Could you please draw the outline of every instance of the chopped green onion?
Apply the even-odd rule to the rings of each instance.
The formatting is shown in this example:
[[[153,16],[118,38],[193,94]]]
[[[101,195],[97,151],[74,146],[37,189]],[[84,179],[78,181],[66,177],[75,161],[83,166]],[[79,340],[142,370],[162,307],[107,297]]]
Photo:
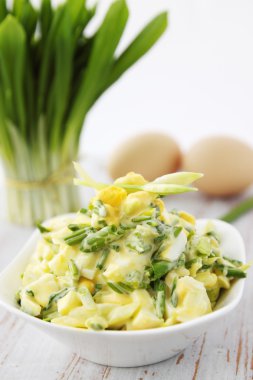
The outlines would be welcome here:
[[[97,323],[90,323],[89,326],[90,328],[96,331],[99,331],[104,330],[103,326],[101,324]]]
[[[96,252],[102,249],[106,246],[115,241],[121,238],[124,232],[119,228],[113,225],[108,226],[104,227],[101,229],[93,233],[88,234],[82,242],[80,249],[81,251],[89,253],[90,252]]]
[[[89,310],[94,310],[96,309],[96,305],[91,294],[89,290],[86,286],[83,286],[79,288],[78,291],[79,294],[82,302],[85,307]]]
[[[196,258],[192,259],[188,261],[186,261],[185,265],[187,269],[190,269],[192,265],[196,263],[200,260],[202,259],[199,258]]]
[[[153,279],[155,280],[159,279],[165,275],[177,266],[177,261],[170,262],[165,260],[163,261],[157,261],[153,262],[152,266],[153,272]]]
[[[93,205],[93,209],[92,211],[96,214],[101,217],[106,217],[107,213],[106,209],[102,201],[100,200],[96,200]]]
[[[172,284],[171,295],[171,304],[175,307],[177,307],[178,303],[178,297],[176,291],[177,281],[177,277],[175,277]]]
[[[43,315],[42,319],[47,322],[51,322],[52,319],[59,317],[59,313],[56,311],[48,313],[45,312]]]
[[[97,268],[101,270],[104,268],[107,258],[110,252],[110,249],[108,248],[104,248],[102,252],[101,256],[98,261],[96,265]]]
[[[174,237],[178,237],[181,232],[183,229],[183,227],[181,227],[177,226],[173,228],[174,236]]]
[[[51,232],[51,230],[43,226],[42,224],[38,223],[36,225],[40,232],[42,233],[46,233]]]
[[[224,272],[227,277],[242,278],[246,278],[247,274],[242,270],[238,268],[235,268],[223,265],[224,264],[219,264],[215,263],[214,266],[214,268],[218,269]]]
[[[116,244],[112,244],[111,247],[111,248],[117,252],[121,251],[120,250],[120,245]]]
[[[28,289],[27,291],[26,289],[26,294],[29,296],[34,297],[34,292],[33,291]]]
[[[232,264],[236,266],[242,266],[243,264],[242,262],[238,260],[232,259],[226,256],[223,256],[223,260],[224,259]]]
[[[160,319],[164,317],[165,309],[165,284],[164,282],[159,280],[155,283],[156,297],[156,305],[155,303],[156,309],[156,313],[158,317]]]
[[[107,282],[108,285],[111,289],[120,294],[128,294],[133,291],[133,288],[127,284],[126,284],[122,282]]]
[[[151,216],[140,216],[132,218],[132,222],[137,223],[141,223],[139,222],[150,220],[151,218]]]
[[[57,292],[53,293],[49,298],[48,304],[46,308],[43,310],[49,310],[52,305],[52,303],[57,301],[62,298],[72,289],[74,288],[68,288],[66,287],[62,289]]]
[[[88,210],[86,208],[82,208],[78,211],[83,214],[87,214]]]
[[[89,227],[89,225],[87,224],[70,224],[68,225],[68,229],[69,229],[74,232],[77,231],[78,231],[84,228]]]
[[[76,281],[79,279],[80,275],[78,268],[75,263],[73,259],[70,259],[68,266],[69,268],[70,273],[72,278]]]
[[[184,267],[185,265],[185,254],[183,254],[185,253],[181,254],[178,260],[177,265],[178,269],[180,267]]]
[[[85,228],[75,231],[73,234],[69,235],[68,236],[64,238],[64,241],[67,243],[65,244],[71,245],[69,246],[75,245],[82,242],[84,238],[88,236],[89,234],[90,233],[94,231],[94,229],[89,227],[85,227]]]
[[[137,252],[141,254],[147,253],[151,251],[152,247],[152,245],[147,243],[141,239],[139,239],[136,241],[129,242],[125,245],[132,250]]]
[[[95,284],[95,290],[94,295],[103,288],[103,285],[98,283],[99,284]]]

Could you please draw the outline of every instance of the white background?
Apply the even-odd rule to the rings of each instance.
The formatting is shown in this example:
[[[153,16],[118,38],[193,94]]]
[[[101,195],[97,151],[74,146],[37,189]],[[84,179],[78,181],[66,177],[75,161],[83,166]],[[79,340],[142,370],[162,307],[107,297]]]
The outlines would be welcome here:
[[[111,151],[128,136],[147,130],[162,130],[174,136],[186,149],[197,139],[203,136],[216,133],[235,135],[253,144],[253,2],[249,0],[128,0],[131,12],[129,23],[122,43],[123,47],[139,29],[154,15],[160,11],[168,9],[170,13],[170,25],[165,35],[147,56],[138,63],[112,88],[100,99],[87,118],[82,141],[82,150],[107,158]],[[111,1],[100,0],[101,14]]]

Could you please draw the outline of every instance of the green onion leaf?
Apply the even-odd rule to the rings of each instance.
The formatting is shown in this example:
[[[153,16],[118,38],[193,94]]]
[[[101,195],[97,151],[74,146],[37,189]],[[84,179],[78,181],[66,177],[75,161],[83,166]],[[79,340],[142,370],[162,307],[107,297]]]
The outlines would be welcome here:
[[[122,74],[144,55],[148,52],[161,36],[162,36],[166,29],[168,24],[167,18],[167,12],[163,12],[157,16],[150,22],[146,26],[119,57],[115,61],[108,79],[105,86],[107,87],[114,83],[115,81],[119,79]]]

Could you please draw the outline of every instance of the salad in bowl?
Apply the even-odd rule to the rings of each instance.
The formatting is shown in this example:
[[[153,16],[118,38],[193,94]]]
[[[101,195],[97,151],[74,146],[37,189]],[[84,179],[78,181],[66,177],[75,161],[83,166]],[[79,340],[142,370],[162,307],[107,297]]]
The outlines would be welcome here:
[[[41,235],[36,247],[22,274],[22,283],[16,295],[16,301],[23,312],[55,325],[72,327],[87,330],[119,330],[123,331],[162,328],[187,322],[212,312],[224,291],[228,290],[236,279],[245,277],[247,267],[242,261],[224,255],[222,240],[216,225],[211,220],[198,224],[193,216],[184,211],[174,210],[167,210],[162,199],[164,195],[196,190],[188,185],[202,176],[196,173],[176,173],[161,177],[152,182],[147,182],[140,174],[130,173],[116,180],[112,185],[101,184],[92,179],[76,163],[76,168],[81,178],[75,183],[93,187],[96,191],[87,208],[80,210],[75,214],[54,218],[39,227]]]

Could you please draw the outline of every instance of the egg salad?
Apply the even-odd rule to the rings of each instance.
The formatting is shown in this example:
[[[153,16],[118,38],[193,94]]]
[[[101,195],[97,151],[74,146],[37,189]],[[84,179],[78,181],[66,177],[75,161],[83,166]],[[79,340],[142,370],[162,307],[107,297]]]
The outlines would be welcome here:
[[[162,200],[163,195],[191,190],[190,183],[201,176],[194,173],[178,173],[165,176],[149,183],[140,175],[132,173],[118,179],[111,186],[98,183],[88,177],[78,166],[77,168],[82,179],[75,182],[96,188],[96,196],[91,200],[87,209],[82,209],[75,215],[63,216],[52,219],[45,225],[39,225],[41,237],[35,250],[22,276],[22,285],[17,295],[17,301],[23,311],[31,315],[55,324],[86,329],[101,330],[109,329],[120,330],[133,330],[157,328],[184,322],[206,314],[212,311],[223,289],[229,289],[233,280],[237,278],[245,277],[245,268],[242,263],[222,256],[219,236],[210,221],[201,235],[197,234],[195,226],[195,218],[186,212],[177,210],[167,211]]]

